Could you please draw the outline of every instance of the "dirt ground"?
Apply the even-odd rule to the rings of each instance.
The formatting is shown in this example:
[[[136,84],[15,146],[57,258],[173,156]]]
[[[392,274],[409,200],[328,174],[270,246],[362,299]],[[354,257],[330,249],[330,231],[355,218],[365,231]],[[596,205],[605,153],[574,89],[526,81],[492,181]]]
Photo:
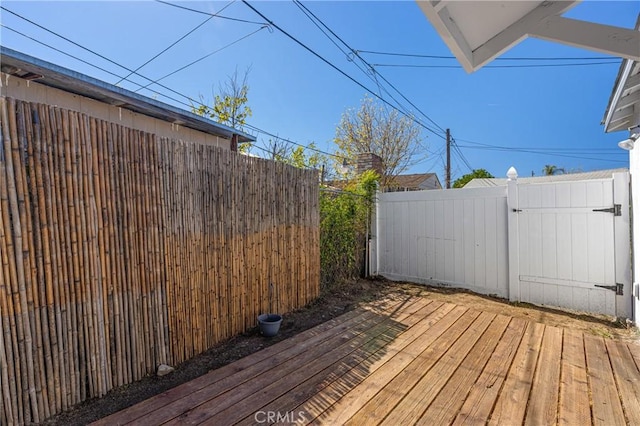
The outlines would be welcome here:
[[[202,354],[177,366],[175,372],[163,377],[149,376],[140,381],[115,389],[102,398],[89,400],[48,420],[45,424],[56,425],[75,425],[86,424],[128,407],[153,396],[248,355],[358,307],[361,304],[378,299],[393,293],[409,294],[470,307],[479,310],[507,315],[555,326],[575,329],[598,336],[640,342],[640,334],[637,329],[608,317],[539,307],[518,303],[510,303],[502,299],[474,294],[463,290],[393,282],[382,279],[360,280],[332,289],[304,308],[285,315],[279,334],[272,338],[263,338],[256,328],[221,343]]]

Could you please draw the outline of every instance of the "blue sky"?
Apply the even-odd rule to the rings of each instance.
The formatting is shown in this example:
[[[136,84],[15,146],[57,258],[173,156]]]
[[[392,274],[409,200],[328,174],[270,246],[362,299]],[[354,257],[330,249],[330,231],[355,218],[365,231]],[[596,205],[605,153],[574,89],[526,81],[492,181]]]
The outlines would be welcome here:
[[[468,75],[455,60],[401,57],[361,53],[371,66],[441,128],[450,128],[466,162],[455,152],[452,158],[453,179],[469,171],[468,166],[487,169],[496,176],[504,176],[509,166],[515,166],[521,175],[540,174],[545,164],[581,171],[628,166],[627,155],[616,146],[626,133],[605,134],[600,124],[621,61],[600,65],[521,68],[486,68]],[[252,33],[248,37],[167,78],[161,84],[189,97],[211,99],[213,91],[237,68],[241,72],[249,66],[249,102],[254,114],[248,121],[252,126],[305,145],[313,141],[323,151],[334,152],[335,128],[346,108],[357,108],[366,91],[273,27],[263,27],[263,19],[241,2],[188,2],[174,3],[211,14],[227,6],[221,15],[256,22],[252,23],[213,18],[138,72],[154,80]],[[1,6],[30,20],[32,24],[2,9],[1,45],[115,84],[120,79],[13,32],[17,31],[122,77],[129,72],[36,26],[34,22],[132,70],[139,66],[207,19],[207,15],[152,1],[82,2],[3,1]],[[339,2],[303,1],[304,5],[354,50],[446,56],[452,55],[414,1],[381,2],[377,1]],[[267,18],[365,86],[394,104],[390,98],[319,30],[293,2],[250,1]],[[632,29],[640,11],[639,1],[584,1],[563,16]],[[423,130],[425,158],[409,172],[437,172],[443,182],[443,131],[402,100],[403,106],[439,135]],[[528,38],[503,57],[605,57],[593,52]],[[187,99],[158,86],[152,88],[175,99],[170,99],[144,89],[141,93],[181,107]],[[490,65],[566,64],[578,61],[495,61]],[[455,68],[388,67],[398,65],[447,65]],[[127,81],[119,85],[134,90],[140,87]],[[146,80],[132,75],[132,81],[147,84]],[[399,101],[401,97],[387,86]],[[269,136],[258,135],[260,142]]]

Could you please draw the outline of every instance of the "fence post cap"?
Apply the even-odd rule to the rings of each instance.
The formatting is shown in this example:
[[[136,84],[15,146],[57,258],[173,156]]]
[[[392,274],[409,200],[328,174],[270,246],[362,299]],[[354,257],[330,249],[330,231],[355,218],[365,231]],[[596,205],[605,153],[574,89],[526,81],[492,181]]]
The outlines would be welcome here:
[[[508,170],[507,172],[507,176],[509,181],[516,180],[518,176],[517,171],[512,165]]]

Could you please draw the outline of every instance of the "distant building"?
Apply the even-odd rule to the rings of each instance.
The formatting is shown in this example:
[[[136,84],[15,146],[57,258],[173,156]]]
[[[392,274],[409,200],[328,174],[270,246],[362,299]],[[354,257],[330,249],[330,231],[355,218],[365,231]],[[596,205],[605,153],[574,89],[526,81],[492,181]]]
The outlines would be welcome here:
[[[443,189],[436,173],[422,173],[420,174],[403,174],[390,179],[388,185],[383,190],[386,192],[413,191],[422,190]]]
[[[527,177],[518,177],[518,183],[537,183],[586,180],[611,178],[613,173],[628,172],[628,169],[624,168],[615,169],[599,170],[580,173],[573,173],[556,175]],[[494,187],[497,186],[506,186],[508,179],[506,178],[474,178],[463,187],[466,188]]]

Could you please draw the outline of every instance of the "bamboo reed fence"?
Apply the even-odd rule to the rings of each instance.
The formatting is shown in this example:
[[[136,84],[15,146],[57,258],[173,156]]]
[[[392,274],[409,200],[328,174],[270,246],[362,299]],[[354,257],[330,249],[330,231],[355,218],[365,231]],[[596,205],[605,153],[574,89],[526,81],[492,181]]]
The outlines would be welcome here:
[[[271,311],[283,313],[305,305],[319,294],[319,244],[318,181],[315,173],[213,147],[170,140],[54,106],[25,102],[2,97],[0,101],[0,261],[0,424],[37,423],[88,398],[102,396],[111,389],[152,374],[160,363],[176,365],[222,340],[254,326],[257,314]],[[268,295],[271,287],[274,295],[271,307]]]

